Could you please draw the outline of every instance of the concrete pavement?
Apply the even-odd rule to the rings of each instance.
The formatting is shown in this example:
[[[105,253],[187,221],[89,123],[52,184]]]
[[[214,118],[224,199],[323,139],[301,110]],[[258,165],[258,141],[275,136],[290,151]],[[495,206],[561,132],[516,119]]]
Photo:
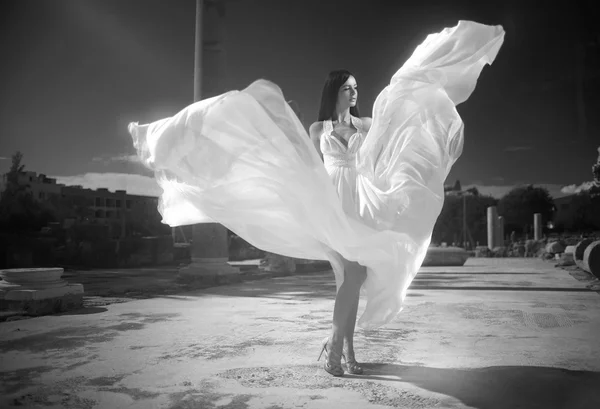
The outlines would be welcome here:
[[[330,377],[316,361],[321,340],[329,333],[335,286],[331,272],[275,278],[90,308],[74,313],[0,323],[0,369],[2,376],[0,407],[89,408],[266,408],[462,408],[499,409],[518,408],[600,408],[600,295],[586,288],[585,276],[577,278],[547,262],[535,259],[470,259],[465,267],[424,267],[410,288],[405,308],[393,323],[377,331],[358,331],[356,338],[357,358],[366,369],[364,376]]]

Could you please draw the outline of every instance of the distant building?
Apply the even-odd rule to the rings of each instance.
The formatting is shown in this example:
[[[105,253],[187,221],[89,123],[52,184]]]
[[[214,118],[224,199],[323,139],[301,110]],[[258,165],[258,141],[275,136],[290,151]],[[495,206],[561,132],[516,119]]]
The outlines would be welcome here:
[[[562,197],[553,199],[554,204],[554,208],[555,214],[559,215],[562,213],[569,213],[573,211],[575,206],[574,199],[575,195],[570,195]]]
[[[60,197],[61,189],[64,185],[56,183],[56,179],[50,178],[43,174],[37,174],[36,172],[26,171],[19,174],[17,183],[20,186],[26,187],[26,191],[32,194],[33,197],[38,200],[45,200],[54,197]],[[0,184],[0,192],[4,191],[7,185],[7,178],[8,174],[4,174],[2,177],[2,181]]]
[[[37,201],[59,204],[61,208],[68,209],[68,215],[61,213],[62,219],[73,218],[88,222],[109,225],[113,227],[113,236],[118,236],[125,233],[132,224],[145,235],[152,235],[162,233],[170,228],[161,223],[162,218],[158,210],[158,198],[154,197],[128,194],[125,190],[118,190],[112,192],[105,188],[93,189],[84,188],[80,186],[67,186],[63,184],[58,184],[56,180],[35,172],[28,171],[19,173],[18,185],[25,188]],[[7,181],[7,173],[0,180],[0,193],[6,189]]]
[[[565,229],[576,230],[600,227],[600,213],[598,209],[599,198],[592,198],[588,195],[582,195],[574,194],[567,196],[554,199],[554,213],[553,220],[555,225]]]

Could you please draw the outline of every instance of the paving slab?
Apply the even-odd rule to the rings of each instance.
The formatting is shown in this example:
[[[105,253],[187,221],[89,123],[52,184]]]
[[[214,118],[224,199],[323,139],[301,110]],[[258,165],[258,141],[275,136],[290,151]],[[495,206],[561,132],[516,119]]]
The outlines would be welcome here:
[[[464,268],[424,268],[409,291],[405,308],[393,323],[375,331],[358,330],[356,338],[357,359],[364,363],[365,375],[335,378],[324,372],[316,360],[321,340],[329,333],[335,288],[332,272],[267,279],[179,294],[93,307],[71,313],[0,323],[0,407],[87,408],[268,408],[459,408],[504,409],[512,408],[577,409],[600,407],[600,296],[563,270],[540,260],[470,259]],[[463,289],[453,283],[455,276],[463,280]],[[427,280],[436,274],[444,277]]]
[[[424,288],[431,289],[437,288],[444,289],[450,288],[478,290],[482,288],[500,290],[504,289],[511,290],[540,291],[591,291],[583,282],[575,280],[560,269],[555,267],[556,263],[533,258],[470,258],[464,267],[422,267],[411,285],[412,290]]]

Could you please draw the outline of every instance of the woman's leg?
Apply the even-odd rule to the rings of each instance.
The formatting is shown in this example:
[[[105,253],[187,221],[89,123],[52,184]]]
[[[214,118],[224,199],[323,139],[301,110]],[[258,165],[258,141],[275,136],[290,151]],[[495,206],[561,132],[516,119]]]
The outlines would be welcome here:
[[[354,332],[354,325],[356,318],[358,300],[361,286],[364,281],[363,273],[364,268],[356,263],[351,263],[344,261],[344,280],[337,293],[334,308],[333,316],[332,335],[330,341],[330,349],[332,353],[328,355],[330,364],[335,365],[339,365],[341,361],[341,354],[343,349],[344,341],[349,330],[349,322],[353,320],[352,333]]]
[[[348,263],[353,264],[352,269],[358,277],[359,283],[359,292],[355,298],[353,299],[344,338],[345,340],[345,349],[346,359],[350,361],[355,361],[354,345],[353,342],[355,330],[359,300],[360,289],[366,278],[366,267],[354,262],[350,262]]]

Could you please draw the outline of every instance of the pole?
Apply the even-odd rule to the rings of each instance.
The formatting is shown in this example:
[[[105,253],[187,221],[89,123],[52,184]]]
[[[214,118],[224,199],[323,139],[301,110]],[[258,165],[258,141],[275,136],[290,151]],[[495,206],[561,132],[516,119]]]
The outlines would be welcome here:
[[[541,213],[535,213],[534,216],[534,240],[541,240],[542,238],[542,217]]]
[[[587,140],[587,123],[586,106],[584,90],[585,88],[585,56],[586,50],[584,45],[580,44],[576,44],[575,48],[576,57],[575,61],[576,77],[576,97],[579,137],[583,140]]]
[[[468,239],[467,234],[467,218],[466,211],[467,207],[466,198],[467,195],[463,192],[463,246],[466,250],[467,248],[467,243]]]
[[[194,70],[194,93],[193,97],[195,103],[201,99],[202,87],[203,44],[203,22],[204,0],[196,0],[196,9],[195,32],[195,47]]]
[[[497,217],[497,209],[494,205],[487,208],[487,229],[488,249],[493,250],[496,245],[495,241],[496,241]]]

